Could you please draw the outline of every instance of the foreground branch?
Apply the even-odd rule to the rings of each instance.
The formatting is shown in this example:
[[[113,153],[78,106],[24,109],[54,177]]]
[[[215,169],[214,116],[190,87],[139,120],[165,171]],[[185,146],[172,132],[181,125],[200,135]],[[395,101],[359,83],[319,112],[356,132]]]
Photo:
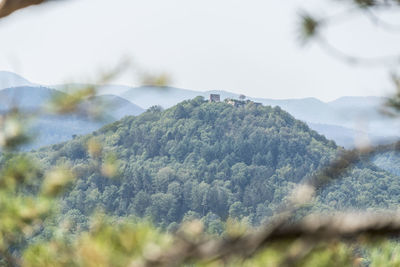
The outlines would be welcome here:
[[[46,1],[47,0],[0,0],[0,18],[1,18],[5,17],[18,10],[32,5],[37,5],[42,3]]]
[[[361,235],[366,235],[370,237],[393,236],[400,234],[400,213],[370,213],[348,214],[343,213],[329,216],[325,215],[311,215],[296,223],[281,225],[272,232],[265,229],[258,231],[236,238],[228,238],[224,240],[216,240],[197,242],[191,242],[184,238],[177,239],[175,245],[165,253],[154,259],[148,259],[146,266],[179,266],[184,263],[192,261],[210,261],[219,259],[240,258],[245,258],[274,241],[289,240],[305,240],[312,247],[320,242],[327,242],[335,240],[351,240]],[[265,237],[263,241],[260,244],[260,237]]]

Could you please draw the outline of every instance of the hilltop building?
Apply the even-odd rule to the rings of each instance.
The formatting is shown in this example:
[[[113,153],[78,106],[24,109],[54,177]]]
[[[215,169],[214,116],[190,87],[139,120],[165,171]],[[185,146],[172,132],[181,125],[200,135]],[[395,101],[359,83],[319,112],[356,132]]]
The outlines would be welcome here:
[[[257,106],[262,106],[262,103],[256,102],[249,100],[240,100],[228,98],[224,100],[226,103],[231,105],[235,107],[242,107],[249,104]]]
[[[246,103],[246,101],[234,99],[229,98],[225,99],[225,101],[226,103],[231,105],[235,107],[241,107],[245,105]]]
[[[262,103],[256,102],[249,100],[244,100],[245,96],[241,95],[241,100],[230,98],[228,98],[224,99],[224,102],[231,105],[235,107],[242,107],[248,104],[254,105],[257,106],[262,106]],[[220,95],[218,94],[210,94],[209,98],[209,102],[211,102],[216,103],[221,101],[220,99]]]
[[[210,94],[209,101],[210,102],[220,102],[220,95],[218,94]]]

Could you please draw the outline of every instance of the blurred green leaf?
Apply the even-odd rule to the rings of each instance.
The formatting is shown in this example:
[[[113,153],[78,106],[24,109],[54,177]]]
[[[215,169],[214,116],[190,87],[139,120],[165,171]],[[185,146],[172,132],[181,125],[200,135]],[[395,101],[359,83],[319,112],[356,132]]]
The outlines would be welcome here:
[[[75,178],[75,176],[72,171],[67,167],[63,167],[59,166],[54,169],[46,173],[45,179],[42,186],[42,194],[46,196],[51,196],[53,197],[58,195],[64,190],[66,186],[72,182]]]

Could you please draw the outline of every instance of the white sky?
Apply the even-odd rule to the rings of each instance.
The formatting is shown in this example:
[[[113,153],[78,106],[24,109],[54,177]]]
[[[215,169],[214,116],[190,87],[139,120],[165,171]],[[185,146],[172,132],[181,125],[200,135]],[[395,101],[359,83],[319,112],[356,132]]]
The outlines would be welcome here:
[[[144,69],[158,72],[167,71],[172,77],[174,86],[201,91],[210,90],[224,90],[256,97],[279,98],[316,97],[324,100],[331,100],[344,95],[380,95],[389,93],[388,68],[353,67],[333,58],[314,45],[303,49],[296,40],[296,27],[297,15],[300,9],[312,10],[321,16],[337,12],[338,8],[329,0],[199,0],[66,0],[39,7],[28,8],[0,21],[0,70],[14,71],[35,83],[56,84],[73,81],[84,82],[95,73],[114,64],[126,54]],[[342,23],[328,32],[333,44],[350,53],[369,56],[394,54],[400,50],[400,32],[388,34],[374,26],[363,16],[358,16],[353,19]],[[116,83],[135,86],[133,75],[124,75]]]

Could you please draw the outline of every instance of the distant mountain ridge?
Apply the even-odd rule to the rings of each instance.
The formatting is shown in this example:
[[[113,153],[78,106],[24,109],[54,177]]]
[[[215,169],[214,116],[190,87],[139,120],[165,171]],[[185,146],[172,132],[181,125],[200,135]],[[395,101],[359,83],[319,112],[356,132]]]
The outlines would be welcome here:
[[[15,73],[7,71],[0,71],[0,90],[8,88],[24,86],[37,86],[24,78],[21,76]]]
[[[296,118],[305,122],[312,128],[334,140],[340,145],[349,148],[354,147],[354,140],[359,137],[361,132],[368,137],[372,143],[386,143],[397,139],[399,135],[400,121],[381,114],[379,110],[381,106],[386,100],[384,97],[377,97],[373,96],[367,97],[349,96],[345,96],[329,102],[324,102],[316,98],[288,99],[272,99],[248,97],[249,100],[272,106],[279,106],[283,109],[291,114]],[[226,98],[239,98],[239,94],[229,92],[220,90],[214,90],[203,92],[172,87],[158,87],[150,86],[132,87],[121,85],[106,85],[98,87],[100,95],[115,95],[134,103],[146,109],[152,106],[157,105],[167,108],[171,107],[185,100],[192,99],[198,96],[202,96],[207,99],[210,94],[220,94],[222,100]],[[64,90],[72,87],[74,88],[85,85],[74,84],[68,85],[51,86],[59,90]],[[119,113],[119,118],[123,115],[131,115],[132,111],[125,111],[122,109]],[[0,71],[0,81],[3,75]],[[10,75],[8,72],[6,76]]]
[[[13,87],[0,90],[0,110],[8,110],[14,107],[21,109],[35,109],[40,108],[48,101],[53,97],[58,94],[63,94],[56,90],[44,87],[20,86],[17,87]]]
[[[329,102],[324,102],[315,98],[289,99],[271,99],[248,97],[247,99],[267,105],[272,106],[279,106],[283,109],[291,114],[298,119],[308,123],[312,128],[332,138],[339,144],[348,148],[354,147],[354,139],[358,137],[360,132],[364,132],[372,143],[384,143],[391,142],[399,137],[400,121],[386,116],[380,113],[380,109],[387,98],[374,96],[364,97],[351,97],[345,96]],[[219,94],[221,99],[230,98],[239,98],[239,94],[216,90],[203,92],[199,92],[190,90],[170,87],[154,87],[144,86],[130,89],[120,95],[132,102],[139,103],[144,107],[147,108],[153,105],[159,105],[165,108],[170,107],[184,100],[191,99],[198,95],[208,98],[210,94]],[[330,132],[333,128],[335,132]],[[325,124],[326,127],[320,127]],[[316,125],[320,126],[313,128]]]
[[[274,106],[278,106],[287,111],[298,119],[302,120],[312,125],[321,124],[330,126],[329,129],[333,129],[333,126],[337,126],[351,130],[355,132],[366,132],[372,141],[379,139],[379,142],[385,142],[385,139],[392,140],[398,136],[398,129],[400,129],[400,122],[381,114],[379,110],[386,99],[382,97],[368,96],[370,97],[357,97],[345,96],[329,102],[325,102],[313,97],[297,99],[271,99],[248,97],[248,99],[267,105]],[[239,94],[218,90],[202,92],[185,89],[170,87],[158,87],[146,86],[131,88],[121,94],[121,91],[130,87],[124,86],[109,86],[100,87],[100,91],[110,92],[114,91],[124,98],[145,108],[148,108],[154,105],[159,105],[164,108],[168,108],[182,101],[194,98],[199,95],[208,98],[210,94],[220,94],[222,100],[226,98],[239,98]],[[354,139],[357,135],[349,135],[349,131],[345,130],[342,134],[337,127],[335,134],[329,136],[339,137],[334,139],[341,145],[351,147]],[[321,130],[319,126],[316,130]],[[327,132],[325,128],[324,135]]]
[[[44,87],[37,87],[26,86],[22,87],[17,87],[0,90],[0,111],[8,110],[14,107],[24,110],[37,109],[42,108],[54,97],[58,95],[68,95],[65,93],[57,90]],[[119,119],[127,115],[138,115],[144,111],[142,108],[121,97],[113,95],[99,95],[83,102],[81,106],[89,105],[95,105],[98,107],[108,108],[108,110],[104,110],[107,116],[111,117],[114,119]]]
[[[140,115],[144,110],[138,106],[120,97],[112,95],[102,95],[83,102],[78,109],[83,111],[78,113],[81,115],[70,114],[60,115],[43,114],[39,116],[30,129],[35,135],[35,140],[24,149],[32,149],[47,145],[63,142],[72,139],[72,136],[87,134],[92,132],[104,125],[118,120],[127,115]],[[28,113],[39,111],[50,101],[52,97],[65,94],[65,93],[52,89],[44,87],[17,87],[0,90],[0,114],[5,112],[13,108],[17,108]],[[103,117],[105,117],[101,120],[94,120],[85,115],[90,107],[101,108]]]

